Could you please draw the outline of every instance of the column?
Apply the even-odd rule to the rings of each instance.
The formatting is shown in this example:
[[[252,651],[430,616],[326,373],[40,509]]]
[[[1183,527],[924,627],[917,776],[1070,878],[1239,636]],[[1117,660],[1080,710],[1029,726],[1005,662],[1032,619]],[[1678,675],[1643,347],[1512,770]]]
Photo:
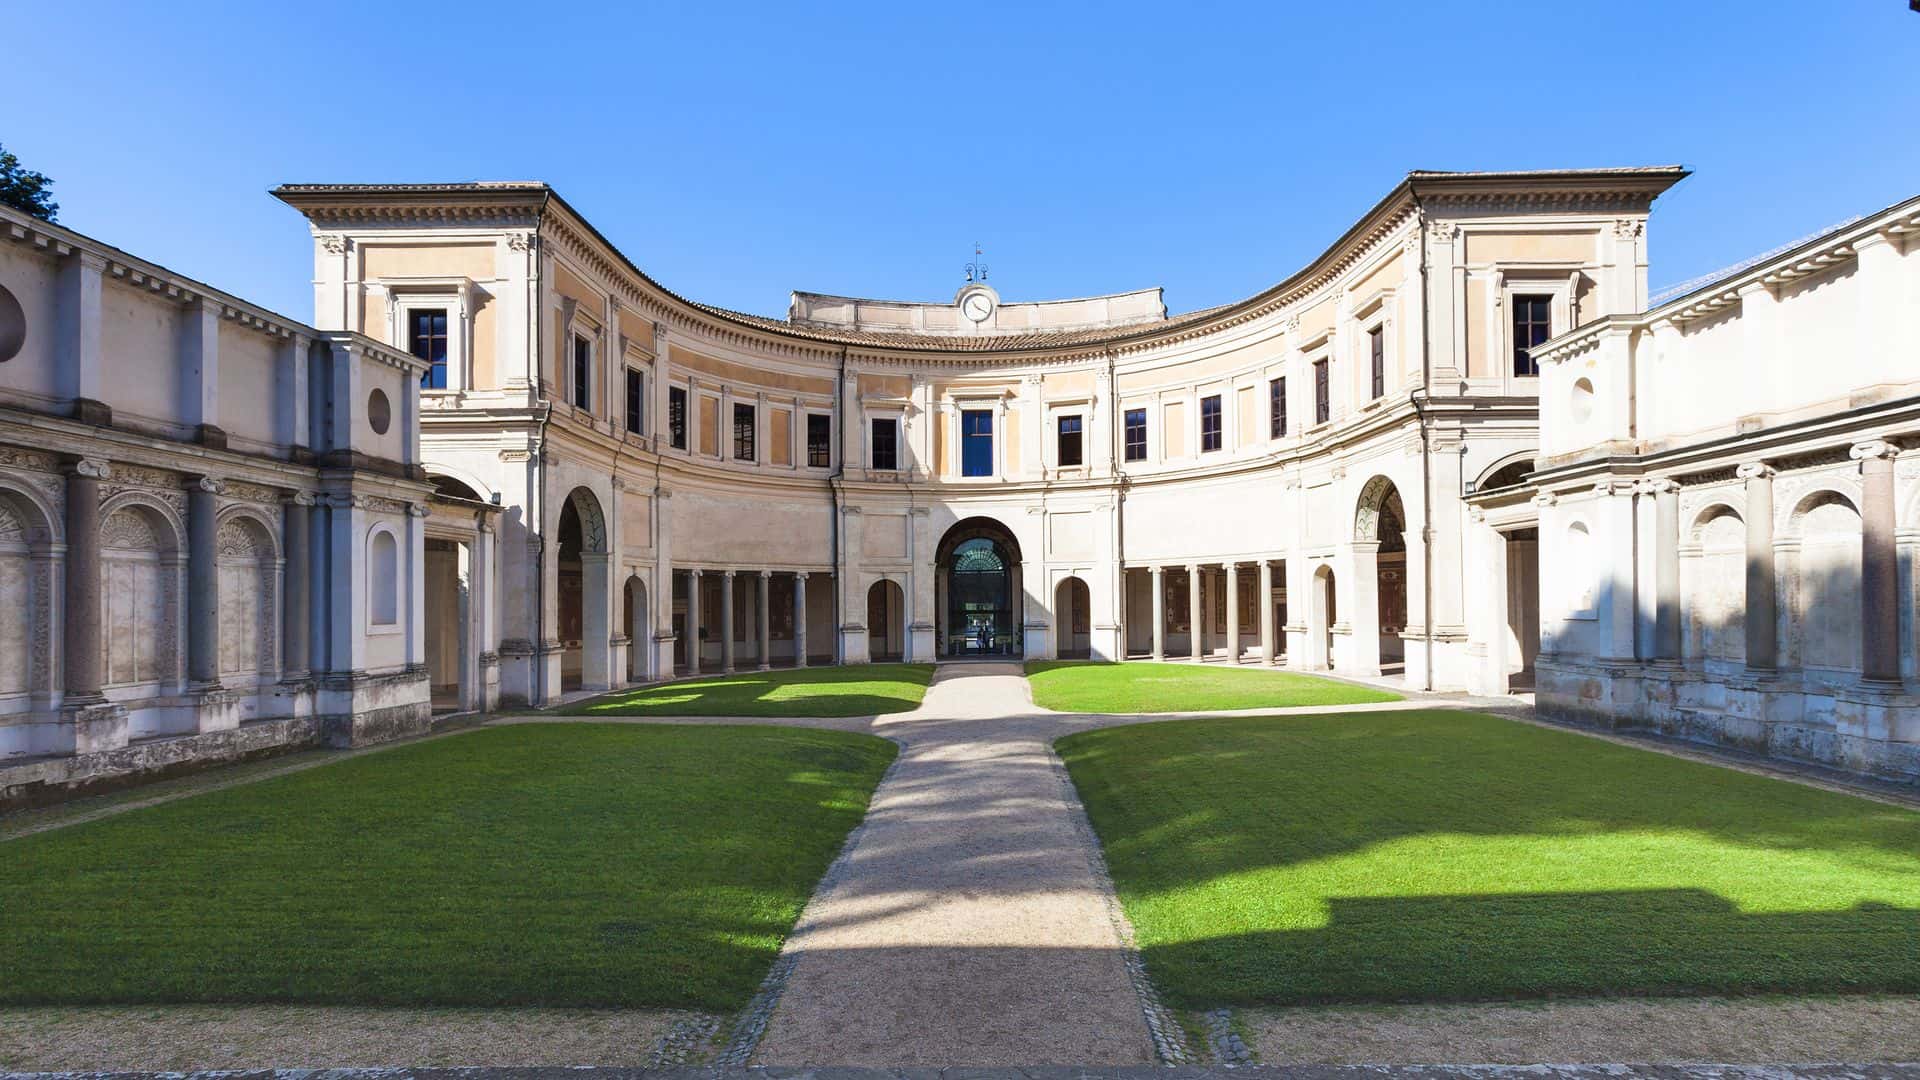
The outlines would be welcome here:
[[[724,570],[721,579],[721,626],[722,646],[721,669],[723,673],[732,673],[735,669],[734,640],[734,584],[735,570]]]
[[[220,482],[202,475],[188,488],[188,592],[186,606],[188,614],[188,674],[190,684],[201,689],[218,685],[218,602],[215,529],[216,496],[221,490]]]
[[[65,557],[63,702],[70,706],[102,703],[101,568],[99,545],[99,481],[107,475],[106,463],[91,458],[74,461],[67,471],[65,489],[66,553]]]
[[[284,552],[282,596],[282,678],[291,681],[304,680],[309,674],[309,652],[308,635],[311,573],[309,568],[310,552],[309,517],[314,498],[310,493],[300,492],[288,497],[283,505]]]
[[[1681,655],[1679,566],[1678,562],[1679,528],[1678,484],[1668,479],[1653,479],[1643,485],[1654,497],[1654,582],[1655,590],[1654,659],[1676,661]]]
[[[763,569],[759,572],[758,589],[758,669],[764,671],[770,669],[770,586],[771,572]]]
[[[1738,467],[1737,476],[1745,482],[1745,515],[1747,530],[1745,610],[1744,632],[1747,668],[1751,671],[1771,671],[1777,667],[1777,637],[1776,584],[1773,543],[1773,511],[1772,468],[1763,462],[1751,462]]]
[[[807,609],[806,586],[808,574],[804,572],[797,572],[794,576],[793,604],[794,608],[794,635],[795,667],[804,668],[808,665],[807,650]]]
[[[1237,599],[1238,575],[1238,563],[1228,563],[1225,567],[1225,597],[1227,628],[1227,651],[1229,664],[1237,664],[1240,660],[1240,637],[1239,614]]]
[[[687,632],[689,636],[687,652],[688,656],[688,674],[699,675],[701,667],[703,605],[701,596],[703,572],[697,568],[689,571]]]
[[[1189,564],[1187,568],[1189,579],[1189,599],[1190,647],[1192,660],[1197,663],[1204,659],[1204,616],[1202,602],[1203,594],[1201,572],[1201,567],[1196,564]]]
[[[1259,565],[1258,593],[1261,661],[1264,665],[1272,665],[1276,654],[1273,597],[1273,577],[1271,560],[1262,559]]]
[[[1895,537],[1894,457],[1898,450],[1886,442],[1874,440],[1851,447],[1850,456],[1860,462],[1862,489],[1862,560],[1861,565],[1862,677],[1871,682],[1900,683],[1898,556]]]
[[[1164,566],[1155,565],[1150,568],[1152,620],[1151,653],[1153,661],[1163,661],[1165,657],[1164,647],[1165,621]]]

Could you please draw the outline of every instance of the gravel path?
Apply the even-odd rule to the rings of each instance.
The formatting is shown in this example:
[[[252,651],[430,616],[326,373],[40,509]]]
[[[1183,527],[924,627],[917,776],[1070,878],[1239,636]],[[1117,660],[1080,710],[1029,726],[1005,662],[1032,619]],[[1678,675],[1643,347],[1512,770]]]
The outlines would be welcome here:
[[[1143,1064],[1157,1060],[1110,891],[1071,788],[1063,784],[1048,743],[1065,729],[1048,719],[1036,717],[1018,665],[970,664],[943,666],[919,711],[875,720],[872,730],[902,743],[901,758],[875,795],[866,825],[854,839],[839,873],[816,894],[782,954],[792,970],[752,1060],[754,1064],[910,1066],[944,1065]]]
[[[700,1023],[697,1014],[652,1010],[519,1009],[382,1009],[344,1006],[233,1006],[38,1007],[0,1009],[0,1071],[176,1070],[410,1066],[560,1066],[585,1064],[643,1066],[684,1062],[675,1037]]]

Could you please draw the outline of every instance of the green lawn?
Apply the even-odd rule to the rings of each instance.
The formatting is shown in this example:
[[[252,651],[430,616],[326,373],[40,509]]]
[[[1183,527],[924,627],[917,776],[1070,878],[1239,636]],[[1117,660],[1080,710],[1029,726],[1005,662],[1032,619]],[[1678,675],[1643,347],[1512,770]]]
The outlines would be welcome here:
[[[1299,673],[1252,668],[1132,661],[1123,663],[1058,661],[1027,663],[1026,671],[1036,703],[1044,708],[1067,712],[1122,713],[1155,713],[1316,706],[1401,700],[1395,693]]]
[[[1485,715],[1446,711],[1397,711],[1364,714],[1152,723],[1077,734],[1057,744],[1088,809],[1155,983],[1181,1007],[1692,993],[1920,991],[1920,813]]]
[[[617,692],[555,710],[578,715],[645,716],[839,717],[875,715],[911,711],[922,702],[933,671],[932,664],[870,664],[748,672],[679,681],[636,690]]]
[[[294,774],[0,843],[0,1004],[202,1002],[619,1006],[735,1010],[749,1001],[822,873],[857,822],[896,748],[871,736],[766,727],[580,724],[502,726],[387,750]]]

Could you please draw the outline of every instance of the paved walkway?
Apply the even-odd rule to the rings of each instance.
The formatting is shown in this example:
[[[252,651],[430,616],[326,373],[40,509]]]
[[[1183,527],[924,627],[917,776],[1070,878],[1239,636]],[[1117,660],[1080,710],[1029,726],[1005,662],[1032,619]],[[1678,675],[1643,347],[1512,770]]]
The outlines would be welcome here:
[[[942,667],[918,711],[874,720],[871,730],[902,743],[902,755],[876,792],[869,817],[813,900],[782,954],[791,971],[752,1062],[773,1065],[940,1065],[1145,1064],[1157,1060],[1116,904],[1082,811],[1048,743],[1077,724],[1036,715],[1019,665],[967,664]]]

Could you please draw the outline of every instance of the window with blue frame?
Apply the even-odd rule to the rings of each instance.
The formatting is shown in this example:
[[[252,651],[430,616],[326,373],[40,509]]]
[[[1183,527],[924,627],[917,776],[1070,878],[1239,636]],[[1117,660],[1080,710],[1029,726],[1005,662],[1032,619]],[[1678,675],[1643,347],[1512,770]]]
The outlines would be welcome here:
[[[962,475],[968,477],[989,477],[993,475],[993,414],[991,410],[964,410],[961,415],[961,441]]]
[[[448,322],[446,309],[412,309],[410,313],[408,335],[409,350],[414,356],[427,362],[428,367],[421,377],[422,389],[448,389]]]

